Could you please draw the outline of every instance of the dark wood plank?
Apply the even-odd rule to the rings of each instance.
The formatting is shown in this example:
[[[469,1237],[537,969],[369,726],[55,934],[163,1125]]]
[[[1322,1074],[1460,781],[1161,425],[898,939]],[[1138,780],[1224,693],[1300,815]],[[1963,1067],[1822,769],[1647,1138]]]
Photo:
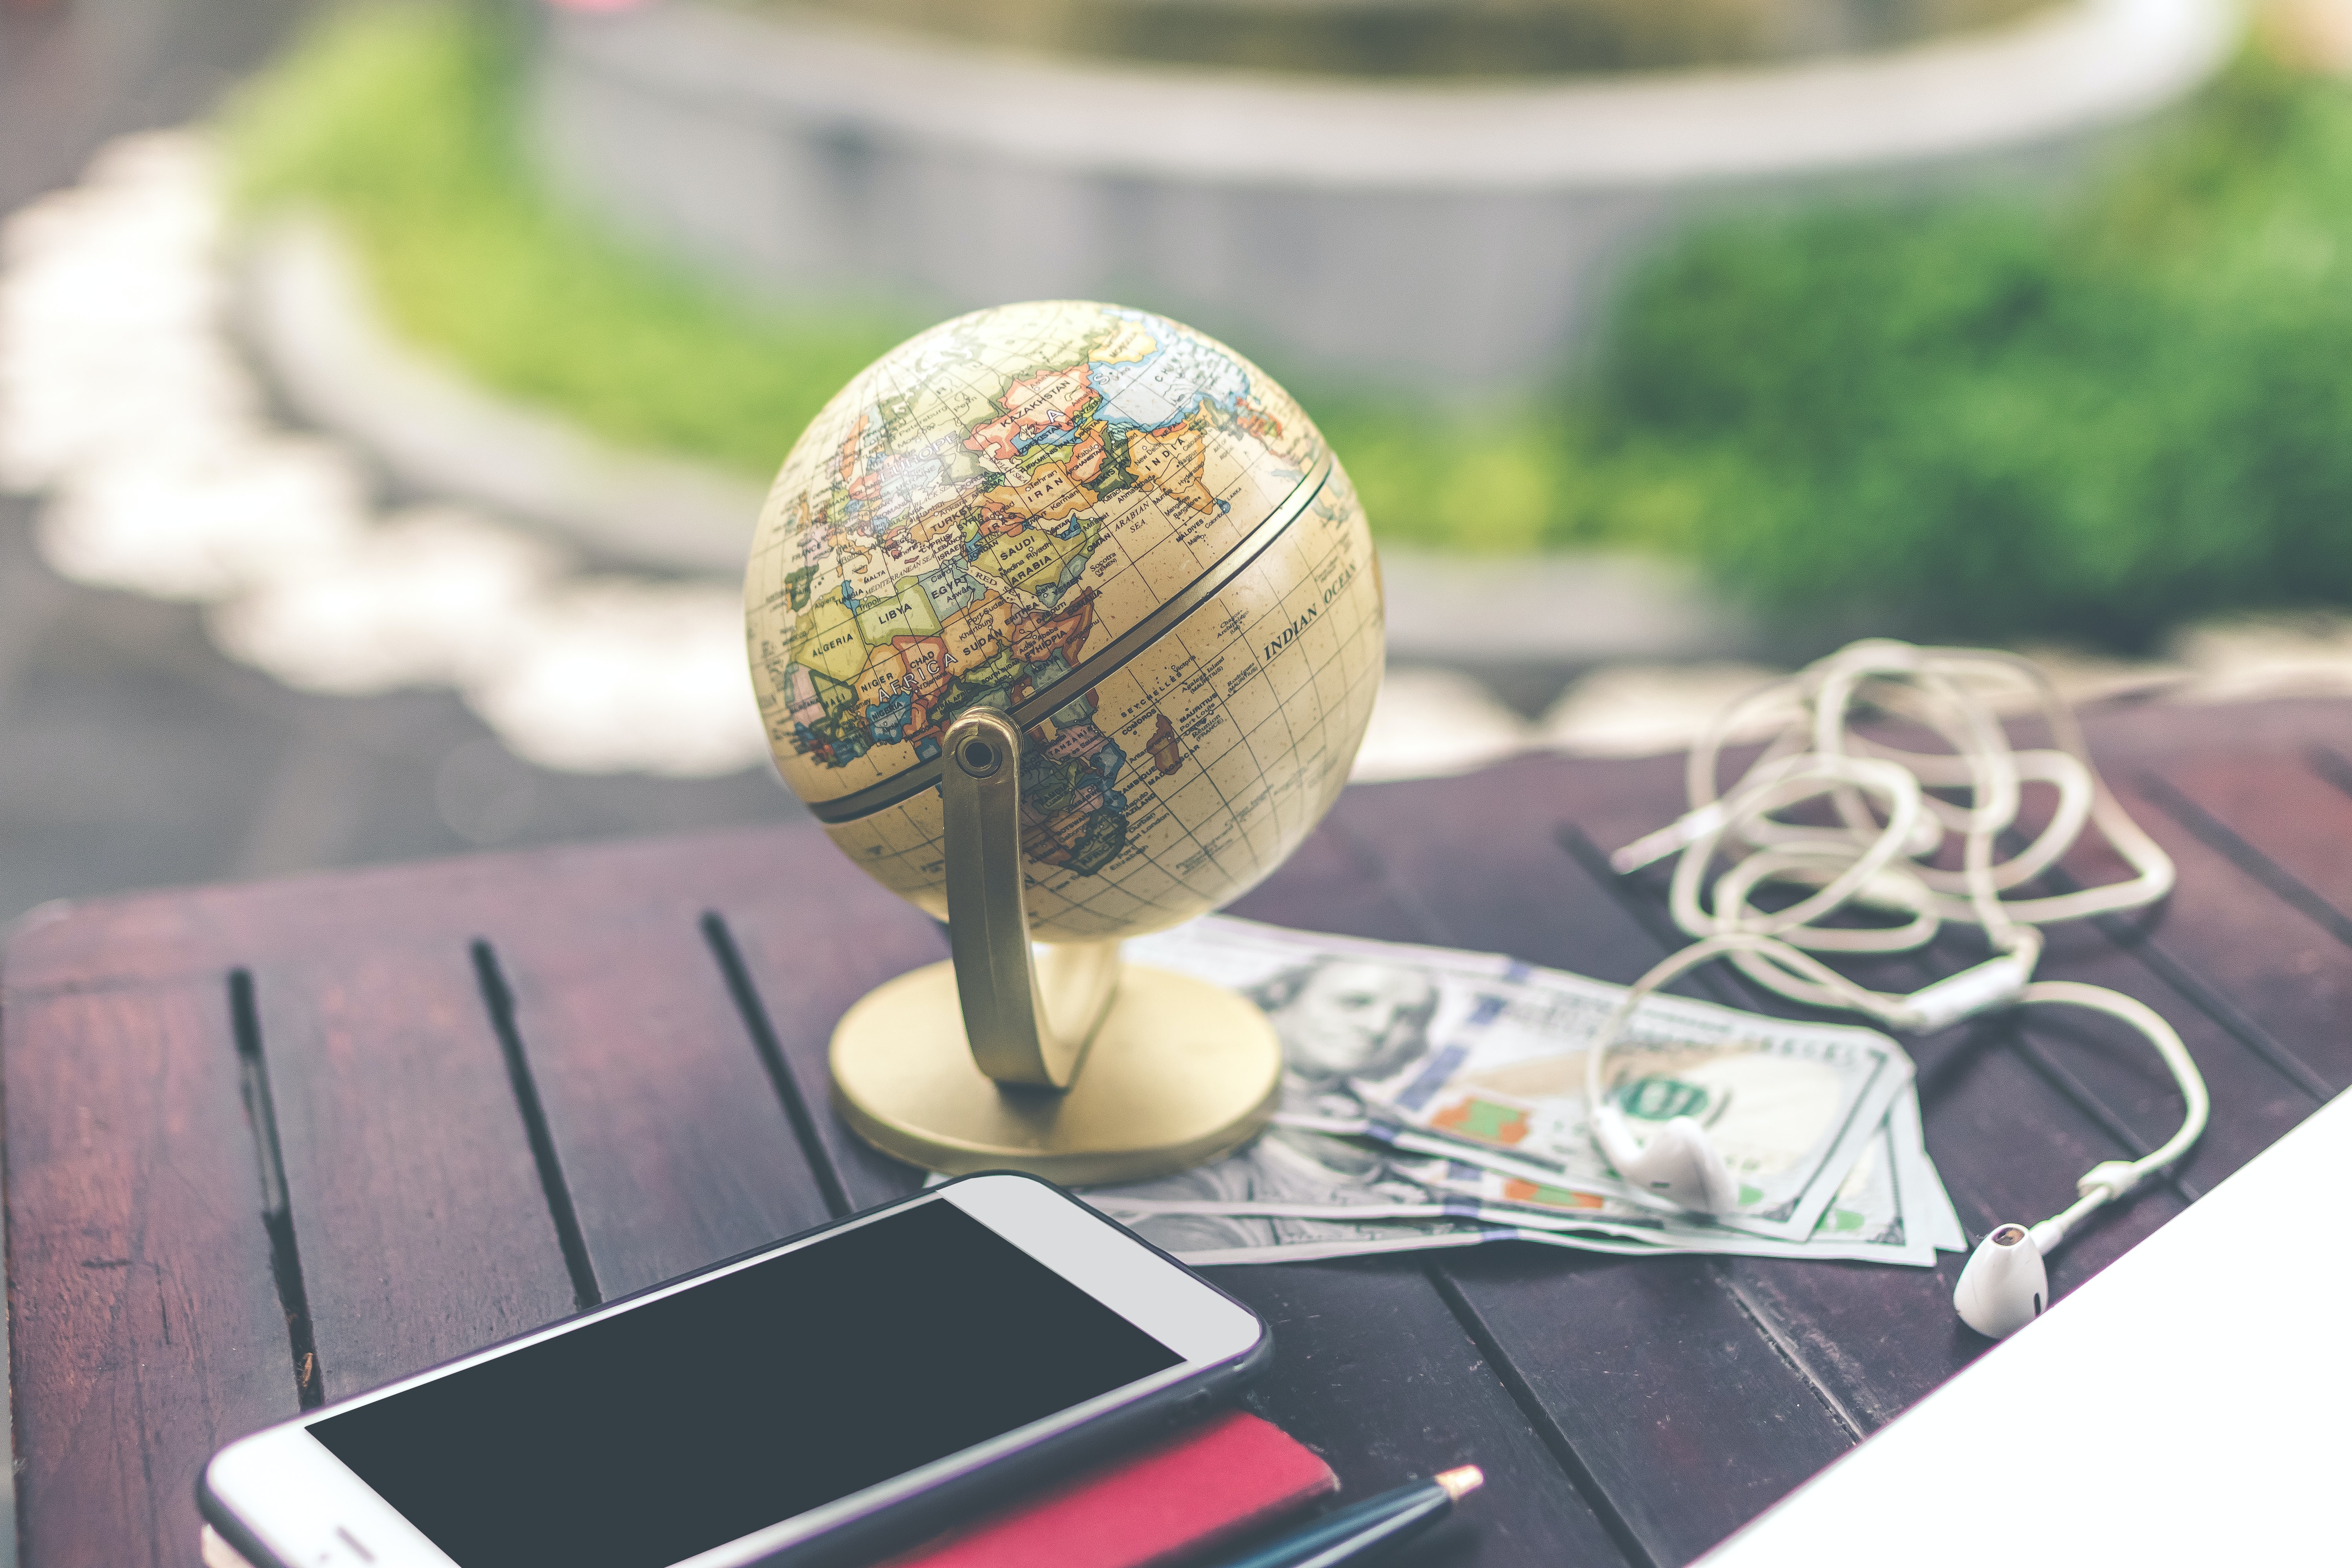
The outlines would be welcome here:
[[[2352,1005],[2352,949],[2294,910],[2237,860],[2220,853],[2166,810],[2162,776],[2150,771],[2116,784],[2117,797],[2174,860],[2180,879],[2176,891],[2154,915],[2122,917],[2103,924],[2113,939],[2182,987],[2198,994],[2198,1005],[2276,1058],[2274,1070],[2319,1098],[2352,1084],[2352,1036],[2340,1026],[2346,1006]],[[2263,772],[2301,768],[2297,761],[2252,756],[2243,765]]]
[[[2110,777],[2127,777],[2139,769],[2168,767],[2188,759],[2293,754],[2313,746],[2352,747],[2352,703],[2332,699],[2294,699],[2215,705],[2124,701],[2095,705],[2081,712],[2082,726],[2093,758]],[[2012,724],[2022,733],[2029,727]]]
[[[670,844],[625,845],[568,861],[476,913],[514,994],[517,1030],[528,1053],[602,1294],[615,1297],[833,1218],[823,1184],[794,1127],[790,1086],[772,1078],[701,923],[707,911],[789,888],[821,906],[851,879],[866,879],[813,829],[707,841],[683,856]],[[542,917],[547,907],[593,910],[593,919],[552,923]],[[814,999],[840,986],[828,973],[799,976]]]
[[[1422,926],[1396,900],[1395,892],[1382,881],[1376,859],[1361,854],[1338,821],[1328,817],[1268,879],[1226,908],[1226,914],[1307,931],[1339,931],[1360,937],[1407,942],[1425,941]]]
[[[2249,934],[2293,923],[2289,911],[2156,808],[2149,793],[2167,787],[2151,768],[2111,778],[2120,804],[2174,855],[2179,880],[2166,901],[2151,909],[2050,926],[2039,977],[2098,984],[2137,998],[2164,1016],[2181,1034],[2216,1100],[2232,1105],[2236,1114],[2217,1119],[2172,1178],[2188,1196],[2205,1190],[2296,1124],[2332,1090],[2308,1057],[2268,1025],[2267,976],[2282,956],[2269,941],[2249,942]],[[2045,1077],[2108,1125],[2126,1148],[2145,1152],[2179,1125],[2182,1102],[2169,1075],[2134,1029],[2079,1008],[2039,1007],[2027,1010],[2020,1047]],[[2232,768],[2260,769],[2273,760],[2239,752],[2229,728],[2191,711],[2174,710],[2138,714],[2140,745],[2153,730],[2199,724],[2174,751],[2192,765],[2200,749],[2221,743],[2233,752]],[[2105,885],[2131,876],[2130,869],[2100,835],[2087,834],[2037,893]],[[1931,973],[1948,973],[1982,949],[1970,933],[1942,942],[1927,956]],[[2037,831],[2047,792],[2031,792],[2025,831]]]
[[[915,1190],[923,1174],[859,1142],[833,1110],[828,1053],[832,1031],[851,1005],[884,980],[948,956],[943,932],[938,925],[874,881],[830,844],[813,836],[795,844],[793,858],[766,891],[718,907],[719,946],[740,961],[743,1005],[751,1012],[746,1026],[765,1031],[798,1093],[810,1108],[819,1151],[849,1208],[861,1209]]]
[[[1631,1259],[1515,1246],[1478,1249],[1448,1259],[1444,1268],[1480,1332],[1520,1377],[1606,1508],[1612,1510],[1652,1563],[1675,1565],[1699,1554],[1853,1446],[1856,1433],[1787,1362],[1720,1279],[1717,1264],[1704,1258]]]
[[[2352,1044],[2319,1023],[2312,998],[2326,996],[2331,973],[2352,982],[2352,954],[2328,952],[2325,937],[2298,924],[2270,886],[2183,826],[2184,798],[2169,779],[2172,771],[2217,772],[2266,799],[2287,799],[2309,782],[2299,737],[2344,724],[2343,705],[2263,704],[2214,710],[2145,705],[2094,712],[2087,725],[2093,752],[2126,810],[2174,856],[2180,881],[2158,908],[2052,928],[2042,974],[2103,984],[2146,1001],[2179,1028],[2216,1097],[2240,1112],[2221,1119],[2177,1173],[2183,1192],[2194,1195],[2276,1139],[2347,1080]],[[2177,1126],[2180,1100],[2161,1068],[2131,1030],[2071,1009],[2033,1009],[2021,1047],[2044,1074],[2119,1131],[2128,1146],[2150,1147]],[[2099,885],[2130,875],[2120,857],[2092,833],[2070,852],[2056,886]],[[2048,802],[2046,792],[2028,792],[2028,831]],[[1958,942],[1932,956],[1948,964],[1966,962]]]
[[[1351,788],[1332,814],[1332,826],[1376,871],[1389,896],[1418,918],[1417,940],[1501,951],[1532,963],[1630,980],[1657,959],[1658,944],[1625,912],[1614,892],[1582,874],[1562,838],[1583,833],[1601,853],[1673,816],[1682,793],[1679,758],[1595,763],[1529,756],[1454,779]]]
[[[1957,1321],[1950,1300],[1965,1255],[1942,1254],[1935,1269],[1747,1258],[1723,1260],[1722,1268],[1819,1384],[1832,1392],[1864,1431],[1875,1430],[1992,1346]],[[1972,1032],[1957,1032],[1917,1051],[1927,1142],[1969,1234],[1975,1237],[2007,1221],[2032,1222],[2063,1205],[2080,1172],[2121,1152],[2101,1126],[2050,1089],[2018,1056],[2011,1029],[1997,1022]],[[2181,1209],[2179,1194],[2159,1186],[2093,1220],[2049,1262],[2053,1290],[2061,1295],[2083,1283]]]
[[[1613,1536],[1580,1490],[1561,1468],[1578,1462],[1541,1415],[1516,1408],[1506,1384],[1530,1400],[1514,1370],[1487,1357],[1472,1373],[1432,1379],[1428,1351],[1408,1358],[1402,1371],[1412,1399],[1377,1423],[1357,1407],[1390,1385],[1394,1339],[1364,1341],[1366,1308],[1378,1300],[1376,1332],[1445,1349],[1465,1333],[1456,1310],[1439,1326],[1438,1303],[1388,1278],[1402,1265],[1361,1263],[1218,1271],[1220,1280],[1277,1323],[1285,1358],[1265,1399],[1268,1414],[1318,1444],[1351,1484],[1368,1490],[1446,1463],[1435,1447],[1412,1459],[1412,1448],[1367,1424],[1477,1441],[1470,1455],[1487,1467],[1496,1501],[1478,1511],[1480,1562],[1558,1562],[1579,1542],[1573,1560],[1642,1560],[1640,1544]],[[1327,819],[1272,879],[1231,908],[1232,914],[1301,928],[1402,942],[1428,941],[1427,920],[1406,909],[1383,867],[1337,816]],[[1303,1292],[1332,1293],[1335,1274],[1352,1283],[1316,1312],[1300,1304]],[[1527,1450],[1529,1441],[1556,1446],[1538,1464]],[[1327,1412],[1337,1405],[1347,1417],[1336,1432]],[[1444,1279],[1436,1270],[1414,1270],[1412,1279]],[[1454,1560],[1433,1544],[1431,1562]],[[1370,1387],[1360,1396],[1355,1383],[1360,1374]]]
[[[1416,1550],[1416,1564],[1477,1563],[1486,1567],[1620,1563],[1630,1559],[1559,1468],[1539,1434],[1419,1267],[1400,1259],[1362,1259],[1338,1263],[1213,1269],[1216,1283],[1259,1311],[1275,1330],[1278,1352],[1272,1371],[1249,1396],[1249,1405],[1320,1453],[1339,1475],[1347,1496],[1360,1497],[1464,1462],[1480,1465],[1489,1483],[1441,1539]]]
[[[2094,927],[2075,926],[2053,931],[2036,977],[2099,985],[2145,1002],[2170,1023],[2187,1045],[2212,1095],[2230,1103],[2231,1114],[2212,1121],[2196,1148],[2173,1168],[2172,1179],[2190,1197],[2203,1192],[2299,1122],[2318,1102],[2308,1092],[2286,1080],[2213,1017]],[[2184,1102],[2168,1070],[2137,1030],[2119,1021],[2079,1008],[2037,1005],[2021,1013],[2019,1046],[2048,1080],[2110,1127],[2123,1151],[2142,1154],[2170,1136],[2179,1124]]]
[[[2150,793],[2173,819],[2215,851],[2231,858],[2305,920],[2342,942],[2352,942],[2352,772],[2342,768],[2343,753],[2324,750],[2315,759],[2334,778],[2315,769],[2309,747],[2245,758],[2197,758],[2150,766]]]
[[[1515,1247],[1443,1261],[1462,1304],[1529,1389],[1600,1498],[1654,1563],[1681,1563],[1697,1554],[1844,1451],[1859,1436],[1859,1424],[1792,1363],[1710,1259],[1621,1259]],[[1559,844],[1559,808],[1592,782],[1649,793],[1651,768],[1607,773],[1531,759],[1441,784],[1350,793],[1335,814],[1428,924],[1423,939],[1592,971],[1596,954],[1657,951],[1614,900],[1587,879]]]
[[[243,1105],[226,975],[184,921],[152,906],[129,917],[116,906],[38,913],[15,932],[0,973],[0,1048],[6,1081],[7,1279],[20,1546],[26,1563],[100,1568],[193,1562],[197,1524],[193,1489],[200,1466],[216,1446],[298,1408],[289,1328],[275,1287],[256,1142]]]
[[[1353,1489],[1368,1491],[1446,1465],[1448,1446],[1487,1468],[1493,1501],[1474,1510],[1477,1562],[1647,1561],[1647,1551],[1619,1518],[1601,1519],[1586,1495],[1600,1490],[1507,1355],[1464,1338],[1475,1318],[1441,1266],[1365,1260],[1352,1263],[1216,1270],[1221,1283],[1261,1310],[1281,1335],[1282,1359],[1260,1403],[1266,1414],[1318,1446]],[[1408,893],[1348,827],[1343,816],[1327,820],[1275,877],[1232,908],[1231,913],[1297,927],[1392,941],[1427,941],[1428,918],[1400,901]],[[1459,1554],[1434,1542],[1426,1550],[1431,1563],[1454,1561]],[[1466,1342],[1476,1359],[1453,1366]]]
[[[572,1312],[578,1301],[468,944],[457,930],[434,940],[395,931],[388,940],[365,944],[331,931],[325,953],[296,956],[297,934],[276,924],[283,908],[270,908],[243,928],[257,956],[249,965],[276,1105],[289,1198],[327,1398],[343,1397]]]

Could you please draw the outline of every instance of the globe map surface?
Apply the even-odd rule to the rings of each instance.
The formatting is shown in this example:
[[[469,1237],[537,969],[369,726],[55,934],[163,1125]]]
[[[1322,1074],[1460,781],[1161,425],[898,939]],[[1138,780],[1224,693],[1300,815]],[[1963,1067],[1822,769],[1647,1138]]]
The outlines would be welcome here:
[[[826,406],[791,451],[763,508],[746,579],[747,639],[755,689],[780,773],[854,860],[933,914],[946,915],[939,772],[946,724],[977,704],[1009,710],[1028,733],[1021,776],[1024,856],[1032,931],[1042,940],[1098,940],[1162,930],[1236,897],[1280,864],[1338,795],[1369,719],[1383,666],[1381,588],[1370,535],[1352,486],[1307,416],[1274,381],[1225,347],[1160,316],[1098,304],[1059,300],[985,310],[934,327],[876,362]]]

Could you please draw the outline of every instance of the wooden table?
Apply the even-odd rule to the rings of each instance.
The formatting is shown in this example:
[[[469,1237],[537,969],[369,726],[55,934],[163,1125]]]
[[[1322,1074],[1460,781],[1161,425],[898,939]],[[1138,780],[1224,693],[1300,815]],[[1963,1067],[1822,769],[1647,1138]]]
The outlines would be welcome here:
[[[255,1426],[910,1189],[918,1175],[856,1143],[828,1109],[824,1051],[835,1019],[866,988],[944,952],[938,929],[853,869],[813,827],[575,847],[111,900],[37,912],[15,931],[4,963],[7,1268],[24,1561],[32,1568],[194,1563],[193,1478],[213,1447]],[[1355,1493],[1475,1458],[1493,1484],[1419,1563],[1678,1565],[1708,1547],[1985,1350],[1948,1307],[1955,1271],[1715,1258],[1636,1260],[1505,1247],[1426,1257],[1218,1271],[1276,1327],[1278,1363],[1253,1403],[1323,1453]],[[2159,915],[2061,931],[2043,973],[2117,986],[2177,1023],[2213,1087],[2212,1126],[2174,1180],[2089,1226],[2054,1265],[2060,1292],[2081,1282],[2352,1081],[2352,705],[2116,710],[2093,722],[2093,744],[2130,807],[2179,861],[2179,891]],[[1528,759],[1455,780],[1354,788],[1294,859],[1236,911],[1285,924],[1491,950],[1623,982],[1673,944],[1654,880],[1609,879],[1598,853],[1669,818],[1678,800],[1679,759],[1613,763]],[[2143,1044],[2094,1024],[2041,1015],[1954,1031],[1916,1045],[1927,1141],[1970,1230],[2060,1207],[2089,1164],[2150,1147],[2175,1126],[2178,1096]],[[1907,963],[1879,976],[1908,989],[1928,968]]]

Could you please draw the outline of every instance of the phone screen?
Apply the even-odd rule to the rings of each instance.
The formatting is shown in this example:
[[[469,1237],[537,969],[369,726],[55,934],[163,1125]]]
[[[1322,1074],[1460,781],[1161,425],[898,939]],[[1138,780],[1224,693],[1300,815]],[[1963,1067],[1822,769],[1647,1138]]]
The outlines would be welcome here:
[[[934,1200],[315,1423],[310,1432],[463,1568],[550,1561],[581,1568],[662,1568],[1180,1363],[1181,1356],[950,1203]]]

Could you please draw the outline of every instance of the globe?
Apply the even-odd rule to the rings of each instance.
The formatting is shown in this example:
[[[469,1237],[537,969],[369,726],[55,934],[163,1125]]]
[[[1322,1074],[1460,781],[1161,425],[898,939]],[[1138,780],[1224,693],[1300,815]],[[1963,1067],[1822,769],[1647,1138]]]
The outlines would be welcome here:
[[[757,699],[780,773],[842,849],[884,884],[940,919],[947,915],[940,781],[945,727],[974,706],[1003,709],[1025,734],[1018,782],[1023,869],[1031,933],[1043,942],[1104,942],[1170,927],[1234,899],[1278,867],[1336,798],[1366,729],[1383,667],[1381,588],[1366,520],[1350,481],[1309,418],[1279,385],[1230,348],[1161,316],[1101,303],[1052,300],[987,309],[937,325],[881,357],[825,405],[787,456],[761,515],[746,578],[746,638]]]

